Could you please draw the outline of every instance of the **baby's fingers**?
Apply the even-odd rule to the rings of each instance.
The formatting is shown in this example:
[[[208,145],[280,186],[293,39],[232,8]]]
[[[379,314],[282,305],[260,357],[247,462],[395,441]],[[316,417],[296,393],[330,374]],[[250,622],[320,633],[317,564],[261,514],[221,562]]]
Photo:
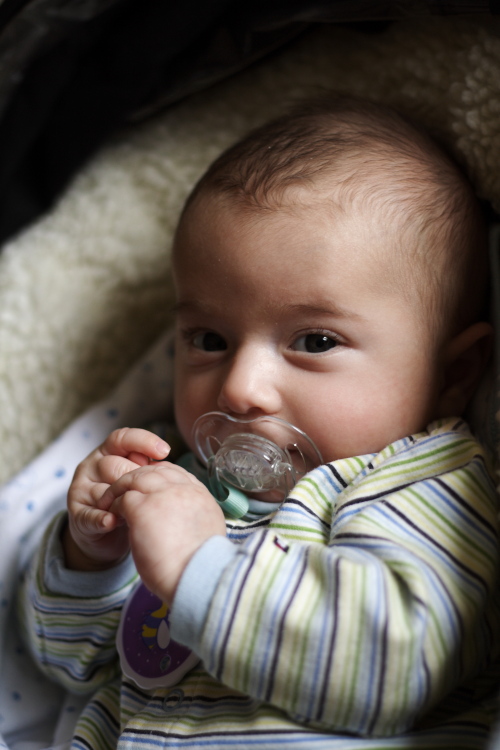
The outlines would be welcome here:
[[[86,507],[79,512],[72,520],[72,525],[73,529],[77,534],[87,538],[106,534],[113,530],[123,522],[115,515],[104,510],[97,508]]]
[[[171,450],[166,442],[162,440],[155,434],[143,429],[137,428],[121,428],[111,433],[101,447],[103,455],[113,455],[125,457],[130,457],[130,455],[139,455],[156,460],[164,460]]]
[[[136,470],[141,464],[133,460],[139,456],[133,454],[128,458],[112,455],[106,455],[99,460],[97,468],[97,474],[99,481],[107,485],[111,485],[118,480],[124,475]],[[149,463],[148,459],[143,456],[145,464]]]
[[[199,481],[193,476],[180,467],[168,462],[161,462],[139,468],[122,475],[114,482],[109,482],[110,486],[103,494],[98,504],[101,509],[110,509],[114,512],[112,505],[115,499],[132,489],[144,494],[148,494],[155,491],[164,490],[175,485],[200,485]]]
[[[98,502],[98,506],[100,509],[116,511],[115,502],[116,500],[132,489],[138,489],[143,494],[151,488],[145,485],[149,484],[147,475],[145,479],[140,473],[140,469],[122,475],[107,488]]]

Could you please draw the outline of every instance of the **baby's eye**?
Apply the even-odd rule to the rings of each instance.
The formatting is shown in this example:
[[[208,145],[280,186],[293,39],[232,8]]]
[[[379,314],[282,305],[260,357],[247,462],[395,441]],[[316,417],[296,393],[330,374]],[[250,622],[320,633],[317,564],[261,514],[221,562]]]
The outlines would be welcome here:
[[[300,337],[294,342],[293,349],[297,351],[315,354],[319,354],[330,350],[337,346],[339,342],[334,337],[319,333],[310,333]]]
[[[227,349],[227,344],[223,338],[219,334],[212,332],[204,332],[197,334],[193,337],[192,342],[193,346],[198,349],[209,352],[220,351]]]

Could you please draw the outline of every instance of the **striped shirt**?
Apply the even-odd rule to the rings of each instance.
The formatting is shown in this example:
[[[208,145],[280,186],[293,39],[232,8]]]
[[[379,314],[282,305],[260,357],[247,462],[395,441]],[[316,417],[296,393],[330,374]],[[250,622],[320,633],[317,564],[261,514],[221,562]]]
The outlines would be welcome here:
[[[32,650],[45,671],[72,691],[94,693],[77,726],[72,748],[106,750],[113,748],[283,748],[345,750],[404,748],[482,748],[497,707],[491,693],[500,682],[497,647],[500,620],[499,553],[496,493],[483,451],[460,420],[442,420],[431,424],[426,432],[396,441],[377,454],[338,460],[317,468],[301,480],[275,514],[227,522],[227,539],[213,538],[196,554],[183,576],[171,614],[172,635],[190,647],[203,659],[176,687],[145,690],[120,675],[115,643],[120,611],[135,579],[129,572],[106,572],[115,582],[103,593],[102,580],[94,596],[90,580],[82,587],[76,582],[91,574],[74,573],[76,595],[50,584],[53,557],[48,536],[25,582],[21,610]],[[208,585],[190,585],[201,577]]]

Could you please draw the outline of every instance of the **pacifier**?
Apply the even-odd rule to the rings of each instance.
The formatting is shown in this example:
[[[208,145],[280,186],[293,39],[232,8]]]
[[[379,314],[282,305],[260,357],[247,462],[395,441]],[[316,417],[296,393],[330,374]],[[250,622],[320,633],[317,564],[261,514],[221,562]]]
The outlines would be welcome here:
[[[249,419],[233,417],[221,412],[210,412],[198,418],[193,427],[194,439],[198,456],[207,467],[210,489],[227,514],[238,517],[244,516],[250,506],[247,495],[258,496],[266,492],[266,500],[282,501],[301,477],[322,463],[322,457],[316,445],[303,431],[282,419],[270,416],[261,416]]]

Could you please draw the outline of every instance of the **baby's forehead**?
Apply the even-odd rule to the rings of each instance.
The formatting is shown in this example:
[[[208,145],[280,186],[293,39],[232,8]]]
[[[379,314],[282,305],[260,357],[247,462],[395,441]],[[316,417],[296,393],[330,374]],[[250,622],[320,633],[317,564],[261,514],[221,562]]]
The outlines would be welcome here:
[[[241,253],[247,258],[253,239],[256,246],[265,242],[267,258],[281,262],[283,280],[290,269],[289,259],[292,255],[313,283],[315,274],[320,283],[326,270],[351,263],[354,275],[356,265],[371,269],[369,277],[371,286],[387,287],[388,279],[393,279],[405,260],[397,256],[403,243],[402,230],[397,220],[388,221],[388,215],[377,206],[372,209],[357,191],[356,198],[347,204],[333,189],[326,176],[314,185],[292,187],[281,198],[279,205],[263,208],[243,203],[234,197],[206,190],[200,193],[184,214],[178,232],[174,252],[174,269],[188,272],[191,263],[203,261],[207,249],[212,254],[218,241],[222,243],[228,234],[236,238],[231,247],[231,260],[236,264]],[[237,241],[238,234],[251,240],[243,245]],[[404,253],[407,262],[411,263],[408,254]],[[296,248],[302,253],[297,257]]]
[[[175,247],[179,247],[179,240],[185,242],[196,235],[203,234],[203,227],[217,228],[221,232],[235,224],[254,227],[257,236],[261,227],[271,222],[282,229],[292,223],[301,231],[300,221],[297,226],[297,217],[314,217],[325,232],[336,232],[347,227],[349,232],[362,238],[359,247],[367,261],[376,256],[379,260],[390,261],[393,242],[399,244],[409,220],[409,212],[406,202],[411,202],[414,210],[416,206],[414,186],[412,193],[405,196],[400,184],[391,178],[391,170],[387,168],[357,175],[351,173],[347,178],[339,181],[338,175],[324,174],[313,182],[290,185],[275,198],[271,197],[265,206],[246,201],[238,195],[231,195],[206,188],[189,204],[182,217],[177,231]],[[278,244],[268,250],[286,254],[286,249]],[[203,252],[202,243],[196,243],[192,248],[193,252]],[[305,225],[304,231],[310,231],[310,225]]]

